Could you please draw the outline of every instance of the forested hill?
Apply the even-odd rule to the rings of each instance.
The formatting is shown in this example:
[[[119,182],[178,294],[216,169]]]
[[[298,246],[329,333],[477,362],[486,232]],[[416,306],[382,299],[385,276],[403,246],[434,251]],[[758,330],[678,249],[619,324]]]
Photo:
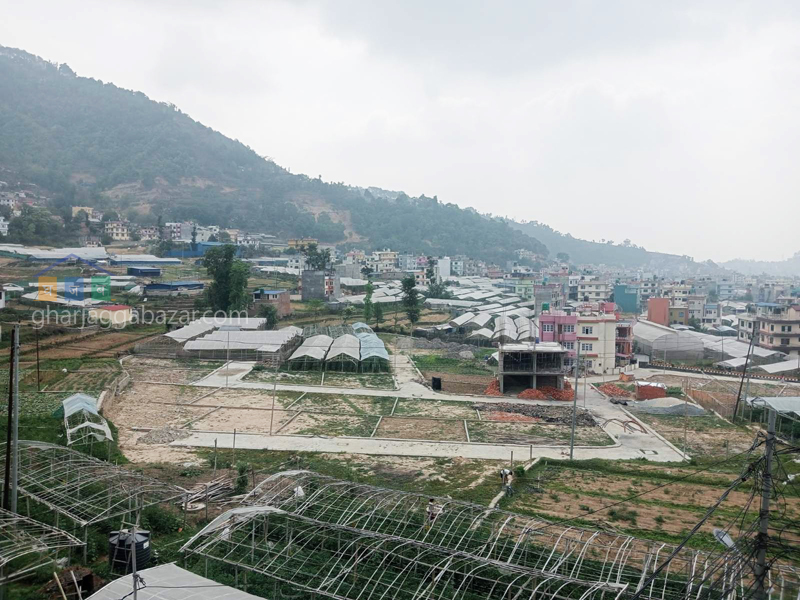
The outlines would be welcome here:
[[[633,268],[677,268],[687,270],[710,269],[708,263],[695,263],[691,257],[649,251],[642,247],[631,244],[630,240],[604,240],[597,242],[575,238],[568,234],[561,233],[544,224],[535,221],[520,223],[508,221],[514,228],[538,239],[547,246],[553,258],[560,253],[568,254],[571,264],[605,264],[611,266],[623,266]]]
[[[293,174],[240,143],[191,119],[174,105],[152,101],[142,93],[125,90],[108,83],[76,75],[67,65],[55,65],[25,52],[0,46],[0,181],[36,184],[53,199],[52,209],[69,221],[71,205],[116,209],[130,220],[152,225],[160,214],[164,220],[194,219],[201,223],[288,235],[311,235],[327,242],[349,242],[366,247],[390,246],[395,249],[445,255],[464,253],[495,263],[513,258],[518,248],[546,255],[547,249],[541,242],[501,221],[424,196],[414,199],[375,189],[371,191]]]

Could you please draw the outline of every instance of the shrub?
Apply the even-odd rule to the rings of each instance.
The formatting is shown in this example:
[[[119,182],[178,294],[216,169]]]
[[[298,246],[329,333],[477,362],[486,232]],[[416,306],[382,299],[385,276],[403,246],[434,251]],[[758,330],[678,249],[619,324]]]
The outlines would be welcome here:
[[[248,474],[249,464],[241,462],[237,464],[237,474],[235,486],[235,494],[242,494],[247,491],[248,483]]]

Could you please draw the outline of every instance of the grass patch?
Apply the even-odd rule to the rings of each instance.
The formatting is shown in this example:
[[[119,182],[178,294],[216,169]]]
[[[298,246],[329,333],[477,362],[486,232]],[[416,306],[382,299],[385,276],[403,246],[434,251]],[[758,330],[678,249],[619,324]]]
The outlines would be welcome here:
[[[410,357],[420,371],[437,372],[467,375],[483,375],[487,376],[493,374],[493,371],[485,366],[483,361],[476,359],[460,359],[450,358],[434,354],[429,354],[421,355],[415,354]]]

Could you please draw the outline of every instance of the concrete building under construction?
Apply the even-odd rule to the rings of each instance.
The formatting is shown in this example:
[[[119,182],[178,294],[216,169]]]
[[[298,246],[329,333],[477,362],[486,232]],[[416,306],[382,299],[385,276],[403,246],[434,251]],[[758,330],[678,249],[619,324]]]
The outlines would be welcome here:
[[[567,352],[561,345],[555,342],[522,342],[500,345],[498,352],[498,379],[501,392],[548,386],[560,389],[564,389],[564,379],[568,369],[565,365],[565,359]]]

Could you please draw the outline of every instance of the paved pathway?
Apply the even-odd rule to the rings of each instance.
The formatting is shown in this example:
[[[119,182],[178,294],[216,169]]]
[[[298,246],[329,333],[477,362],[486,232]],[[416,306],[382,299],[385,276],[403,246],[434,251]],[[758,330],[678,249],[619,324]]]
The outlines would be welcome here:
[[[527,460],[532,457],[553,458],[568,458],[568,447],[559,446],[529,446],[525,445],[422,441],[340,437],[252,434],[236,433],[236,448],[384,455],[448,457],[507,460],[513,450],[516,460]],[[617,441],[613,446],[576,447],[574,455],[576,459],[604,458],[609,459],[630,459],[641,458],[661,462],[681,461],[683,457],[681,452],[648,427],[648,434],[626,431],[620,422],[635,418],[621,406],[612,404],[592,386],[586,386],[586,395],[581,384],[578,404],[590,410],[603,425],[604,430]],[[277,384],[277,390],[357,396],[412,398],[469,402],[557,405],[564,406],[564,402],[519,400],[515,398],[459,395],[434,392],[417,381],[413,365],[405,354],[398,354],[397,359],[398,390],[349,389],[329,386],[297,385]],[[173,442],[173,446],[213,447],[216,439],[219,448],[231,448],[233,444],[233,433],[195,431],[189,437]],[[255,363],[232,362],[227,365],[228,371],[227,384],[230,389],[273,389],[274,383],[242,381]],[[192,384],[201,387],[217,388],[226,386],[225,366]]]

